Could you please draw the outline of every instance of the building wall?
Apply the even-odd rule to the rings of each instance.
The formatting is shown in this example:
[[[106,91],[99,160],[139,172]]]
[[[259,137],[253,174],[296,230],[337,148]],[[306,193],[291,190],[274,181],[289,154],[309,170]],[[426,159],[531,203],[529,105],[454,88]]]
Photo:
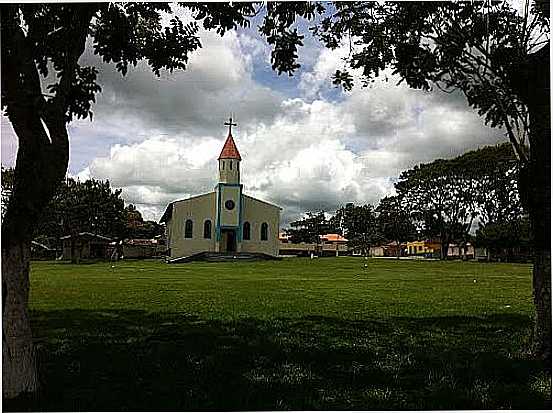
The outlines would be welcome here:
[[[168,248],[170,248],[170,254],[171,258],[183,257],[206,251],[215,251],[216,201],[216,193],[212,192],[203,195],[180,201],[176,201],[173,205],[172,216],[167,226]],[[191,219],[193,224],[192,239],[184,238],[185,223],[187,219]],[[211,219],[211,239],[206,239],[203,237],[204,223],[206,219]]]
[[[220,223],[221,227],[239,227],[240,215],[240,202],[241,186],[239,185],[220,184],[218,187],[219,197]],[[234,208],[231,210],[227,209],[225,205],[227,201],[234,201]]]
[[[217,193],[213,192],[173,203],[172,217],[167,225],[167,244],[170,249],[170,257],[175,258],[187,256],[202,252],[216,252],[216,233]],[[241,252],[258,252],[278,256],[278,235],[280,212],[280,208],[247,196],[243,196],[242,222],[249,221],[251,230],[251,240],[237,241],[237,250]],[[203,232],[205,219],[211,219],[212,223],[211,239],[203,239]],[[184,238],[186,219],[191,219],[193,223],[192,238]],[[268,225],[268,241],[261,241],[261,226],[265,221]],[[236,216],[225,216],[222,210],[222,221],[228,225],[234,223]],[[235,191],[239,191],[239,187],[224,187],[231,190],[226,195],[235,195]],[[239,209],[239,200],[235,208],[235,210]],[[223,201],[227,199],[225,195]]]
[[[369,255],[373,257],[379,257],[384,256],[384,248],[381,246],[370,247]]]
[[[463,248],[457,245],[450,245],[448,249],[448,257],[462,257],[463,255]],[[467,257],[474,257],[475,253],[474,248],[472,245],[468,244],[464,252]]]
[[[419,255],[436,254],[440,254],[440,244],[424,241],[413,241],[407,242],[406,249],[407,255]]]
[[[240,162],[236,159],[219,159],[219,182],[222,183],[236,184],[240,183]]]
[[[241,240],[241,252],[256,252],[265,253],[273,256],[277,256],[279,252],[279,244],[278,237],[280,213],[280,208],[276,206],[244,195],[243,200],[242,223],[249,222],[251,230],[251,240]],[[261,227],[263,222],[268,223],[268,237],[267,241],[261,241]]]

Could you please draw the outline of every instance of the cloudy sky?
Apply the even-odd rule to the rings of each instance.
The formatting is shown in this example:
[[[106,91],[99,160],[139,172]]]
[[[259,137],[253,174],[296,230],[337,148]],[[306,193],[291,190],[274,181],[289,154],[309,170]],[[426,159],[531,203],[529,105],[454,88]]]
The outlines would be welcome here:
[[[374,203],[393,190],[393,184],[402,170],[439,157],[450,157],[483,145],[496,143],[505,139],[501,130],[488,128],[460,94],[446,94],[440,91],[424,92],[397,85],[392,75],[378,79],[370,88],[358,88],[346,93],[332,85],[330,79],[335,70],[344,68],[342,59],[347,50],[329,51],[308,36],[300,53],[301,68],[294,77],[279,76],[271,70],[269,49],[253,29],[227,33],[224,37],[208,32],[201,32],[203,48],[193,55],[187,70],[155,77],[146,64],[140,64],[123,78],[112,66],[104,64],[88,47],[80,62],[97,66],[103,91],[97,98],[93,121],[74,121],[69,127],[71,143],[69,174],[84,179],[91,177],[110,180],[113,187],[122,188],[125,201],[135,204],[147,219],[159,219],[168,202],[212,190],[216,182],[216,161],[228,132],[224,124],[231,111],[238,125],[232,132],[242,157],[242,181],[248,194],[282,206],[282,224],[299,217],[303,211],[323,209],[331,212],[347,202]],[[13,166],[18,141],[7,119],[2,116],[1,131],[2,165]]]

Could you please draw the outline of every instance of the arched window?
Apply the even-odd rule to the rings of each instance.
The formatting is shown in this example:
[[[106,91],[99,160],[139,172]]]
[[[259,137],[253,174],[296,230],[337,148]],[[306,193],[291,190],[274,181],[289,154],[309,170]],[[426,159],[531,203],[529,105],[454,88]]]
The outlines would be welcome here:
[[[184,238],[192,238],[193,234],[193,224],[192,220],[188,219],[187,219],[185,223],[185,227]]]
[[[211,239],[211,229],[212,227],[211,220],[206,220],[204,223],[204,238],[207,239]]]
[[[230,170],[232,170],[232,161],[230,161]]]
[[[261,228],[261,240],[263,241],[267,241],[268,239],[268,224],[266,223],[262,223]]]
[[[251,229],[250,224],[249,222],[245,222],[243,225],[243,240],[250,240],[251,238]]]

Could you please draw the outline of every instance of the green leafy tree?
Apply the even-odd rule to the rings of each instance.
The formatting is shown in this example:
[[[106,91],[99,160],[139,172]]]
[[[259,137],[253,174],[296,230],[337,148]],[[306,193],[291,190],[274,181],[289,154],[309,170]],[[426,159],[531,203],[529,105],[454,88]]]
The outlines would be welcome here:
[[[127,218],[127,223],[126,225],[130,234],[132,234],[134,229],[139,227],[139,226],[143,225],[144,221],[141,213],[136,208],[134,204],[129,204],[125,209],[126,214]],[[134,238],[133,234],[128,237]]]
[[[523,212],[518,189],[517,178],[519,170],[519,164],[512,147],[508,142],[493,146],[486,146],[477,150],[469,151],[453,160],[453,167],[471,181],[471,187],[476,189],[474,194],[477,206],[477,222],[480,227],[491,222],[505,222],[513,220],[518,222],[522,216]],[[473,236],[459,228],[454,239],[466,252],[466,244]]]
[[[471,169],[478,186],[478,203],[480,207],[478,221],[480,227],[492,223],[507,222],[513,220],[520,220],[524,213],[519,191],[519,186],[517,178],[520,164],[516,158],[511,145],[506,143],[496,146],[487,146],[475,151],[468,152],[460,158],[460,162],[464,163],[466,169]]]
[[[529,227],[529,223],[527,217],[522,217],[514,219],[490,222],[478,229],[474,238],[475,245],[488,249],[488,260],[492,257],[498,257],[504,261],[524,260],[528,258],[526,254],[530,246]]]
[[[523,209],[518,188],[519,163],[510,144],[505,144],[485,147],[475,151],[468,152],[462,156],[462,161],[475,172],[478,186],[479,210],[478,223],[479,227],[474,238],[475,245],[487,248],[489,255],[493,254],[507,260],[514,260],[517,250],[526,251],[529,247],[529,224],[527,216]]]
[[[403,172],[395,186],[404,208],[416,219],[423,224],[423,233],[430,238],[439,237],[441,244],[441,259],[446,259],[449,246],[452,242],[463,237],[467,238],[473,222],[477,214],[477,190],[476,183],[466,169],[460,167],[456,159],[452,160],[439,159],[430,163],[422,164]]]
[[[129,238],[151,239],[157,236],[160,236],[164,234],[164,226],[154,221],[144,221],[142,215],[133,204],[129,204],[125,209],[126,217],[126,237]]]
[[[320,244],[321,235],[334,232],[334,228],[331,221],[326,218],[324,211],[317,212],[307,212],[303,218],[299,220],[290,223],[290,228],[286,230],[286,234],[290,236],[290,240],[294,243],[298,243],[302,242]]]
[[[78,263],[82,252],[82,246],[76,243],[77,234],[81,232],[88,232],[121,240],[126,235],[126,215],[123,200],[120,196],[121,190],[112,190],[108,181],[101,181],[90,179],[83,182],[67,179],[65,187],[49,206],[52,210],[61,231],[65,235],[71,235],[72,261]]]
[[[416,237],[416,229],[409,211],[405,209],[402,205],[401,199],[397,196],[388,196],[381,199],[376,211],[378,215],[377,219],[379,231],[387,242],[396,242],[396,256],[399,260],[401,253],[401,243],[412,240]]]
[[[1,215],[3,219],[7,206],[13,190],[14,176],[14,168],[5,168],[3,165],[1,168],[1,204],[2,202],[1,211]]]
[[[359,251],[366,256],[370,254],[370,247],[384,240],[379,230],[378,225],[376,212],[372,205],[369,204],[357,206],[349,202],[346,206],[341,208],[336,211],[335,218],[339,223],[342,233],[348,240],[348,245],[355,250]]]

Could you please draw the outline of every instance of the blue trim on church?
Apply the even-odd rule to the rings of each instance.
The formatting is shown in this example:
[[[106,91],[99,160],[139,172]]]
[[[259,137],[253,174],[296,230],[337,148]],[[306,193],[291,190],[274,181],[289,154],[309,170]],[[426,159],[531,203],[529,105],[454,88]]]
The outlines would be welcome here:
[[[243,204],[243,184],[238,184],[218,183],[217,188],[217,203],[216,236],[216,240],[218,243],[221,239],[221,229],[236,229],[237,234],[237,242],[242,242],[242,228],[243,210],[242,212]],[[239,196],[239,221],[237,226],[225,226],[221,225],[221,186],[234,187],[240,187]]]

